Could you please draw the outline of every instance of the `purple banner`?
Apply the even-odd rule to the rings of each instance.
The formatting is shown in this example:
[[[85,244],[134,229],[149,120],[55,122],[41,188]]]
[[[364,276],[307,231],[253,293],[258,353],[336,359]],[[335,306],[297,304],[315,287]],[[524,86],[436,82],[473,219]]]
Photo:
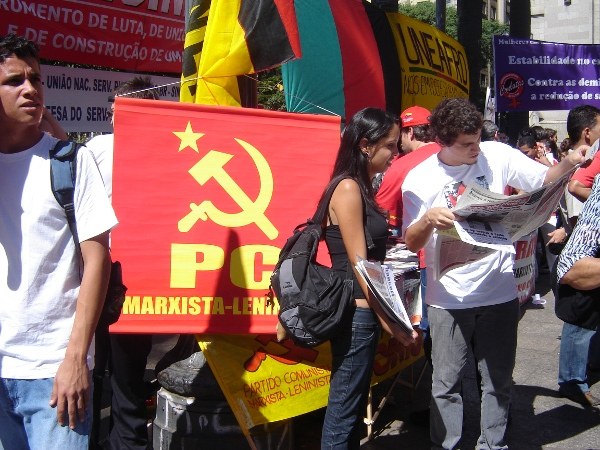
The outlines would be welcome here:
[[[494,65],[496,80],[496,111],[516,111],[569,110],[582,104],[598,103],[600,99],[600,45],[580,45],[556,43],[494,35]]]

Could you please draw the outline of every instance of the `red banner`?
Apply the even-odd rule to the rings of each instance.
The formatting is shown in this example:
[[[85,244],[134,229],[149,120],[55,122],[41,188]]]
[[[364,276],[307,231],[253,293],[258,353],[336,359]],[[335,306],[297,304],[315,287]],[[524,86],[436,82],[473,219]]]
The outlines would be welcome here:
[[[295,227],[313,214],[319,197],[329,178],[339,143],[340,121],[338,117],[293,114],[242,108],[213,107],[191,104],[118,98],[116,103],[113,202],[120,223],[112,235],[113,257],[121,261],[128,290],[121,320],[113,327],[112,331],[193,333],[273,333],[279,306],[268,303],[267,296],[270,276],[281,247]]]
[[[9,0],[0,2],[0,36],[12,32],[38,43],[43,59],[92,65],[137,72],[181,73],[185,22],[185,0],[95,0],[50,0],[31,2]]]

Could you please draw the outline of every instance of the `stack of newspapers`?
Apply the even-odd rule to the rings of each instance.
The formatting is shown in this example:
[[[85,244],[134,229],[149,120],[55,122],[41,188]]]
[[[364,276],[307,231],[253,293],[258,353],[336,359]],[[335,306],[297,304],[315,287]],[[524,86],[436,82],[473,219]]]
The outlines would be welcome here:
[[[398,241],[389,246],[386,251],[385,263],[391,266],[395,274],[396,273],[401,273],[412,270],[418,270],[418,256],[414,253],[407,249],[406,245],[402,242]]]
[[[356,267],[357,271],[365,281],[376,299],[378,300],[386,314],[408,334],[412,334],[413,326],[420,322],[421,314],[421,302],[419,296],[408,293],[402,288],[402,296],[397,289],[398,278],[391,266],[382,264],[378,262],[370,262],[359,257]],[[405,280],[401,276],[403,284]],[[413,270],[409,272],[417,272]],[[419,291],[417,289],[412,292]]]

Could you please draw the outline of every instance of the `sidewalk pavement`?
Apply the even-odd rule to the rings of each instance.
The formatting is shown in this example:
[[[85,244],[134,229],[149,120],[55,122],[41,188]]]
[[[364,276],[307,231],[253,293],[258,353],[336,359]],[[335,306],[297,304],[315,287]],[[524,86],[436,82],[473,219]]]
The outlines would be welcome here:
[[[549,284],[549,275],[541,274],[538,280],[536,292],[546,301],[546,305],[535,305],[529,302],[521,307],[522,316],[519,324],[518,339],[510,423],[507,437],[510,450],[531,450],[550,449],[573,450],[600,450],[600,408],[585,408],[559,395],[557,391],[558,360],[562,322],[554,315],[554,297]],[[412,410],[426,407],[429,399],[426,384],[431,382],[428,373],[421,382],[416,391],[400,386],[394,389],[392,398],[384,407],[374,426],[374,436],[372,440],[362,439],[361,450],[421,450],[429,449],[429,427],[415,425],[407,418]],[[473,365],[470,369],[465,389],[465,404],[462,449],[474,449],[479,435],[479,401]],[[600,382],[591,386],[593,395],[600,397]],[[376,389],[374,396],[381,396],[382,389]],[[318,449],[318,445],[311,447],[298,446],[304,449]],[[403,374],[403,378],[410,381],[410,374]],[[302,431],[295,425],[295,434]],[[415,374],[419,374],[419,368],[415,367]]]

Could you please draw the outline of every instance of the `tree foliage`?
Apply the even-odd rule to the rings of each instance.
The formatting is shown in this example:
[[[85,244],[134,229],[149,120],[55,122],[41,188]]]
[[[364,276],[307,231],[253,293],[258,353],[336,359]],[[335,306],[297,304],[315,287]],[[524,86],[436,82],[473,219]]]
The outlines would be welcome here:
[[[414,5],[408,4],[403,4],[399,5],[399,12],[410,17],[435,27],[436,25],[436,7],[434,2],[426,2],[422,1]],[[446,12],[446,33],[455,39],[457,39],[457,9],[454,7],[447,7]]]
[[[286,111],[285,99],[284,95],[281,68],[276,68],[271,70],[259,73],[257,85],[258,91],[258,104],[268,110]]]
[[[404,4],[399,5],[399,12],[415,19],[435,26],[436,18],[435,4],[431,2],[420,2],[414,5],[410,4]]]
[[[509,25],[490,20],[484,19],[482,23],[481,52],[484,64],[489,61],[493,68],[493,35],[509,35]]]

